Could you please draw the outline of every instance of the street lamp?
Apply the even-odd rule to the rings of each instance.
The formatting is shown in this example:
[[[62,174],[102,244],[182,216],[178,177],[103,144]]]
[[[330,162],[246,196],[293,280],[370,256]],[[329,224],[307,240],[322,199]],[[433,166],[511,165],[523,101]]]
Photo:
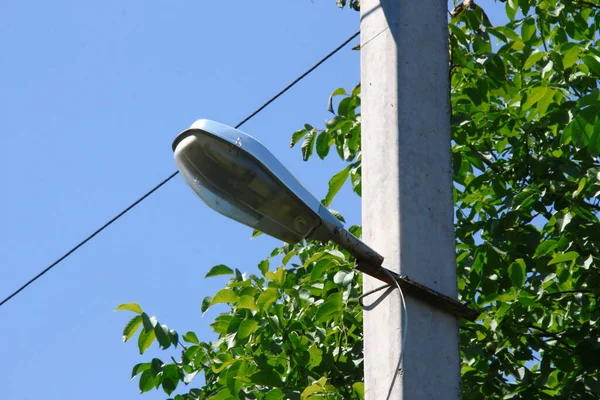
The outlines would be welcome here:
[[[173,144],[175,160],[187,183],[209,207],[230,218],[289,243],[296,243],[308,237],[325,241],[331,238],[330,232],[341,226],[340,222],[309,193],[260,142],[238,130],[213,121],[199,120],[193,124],[191,128],[178,135]]]
[[[256,139],[234,128],[209,120],[198,120],[188,129],[179,134],[173,142],[174,157],[179,170],[188,184],[207,205],[223,215],[288,243],[297,243],[305,239],[324,241],[332,240],[356,257],[356,268],[361,271],[390,284],[399,284],[407,293],[456,315],[474,320],[479,314],[455,300],[382,267],[383,257],[343,228],[342,223],[336,218]]]
[[[355,256],[379,267],[383,261],[382,257],[344,229],[342,223],[327,210],[258,140],[236,129],[211,120],[198,120],[174,139],[173,146],[175,161],[186,182],[209,207],[226,216],[269,235],[289,243],[297,243],[305,239],[324,241],[333,240]]]

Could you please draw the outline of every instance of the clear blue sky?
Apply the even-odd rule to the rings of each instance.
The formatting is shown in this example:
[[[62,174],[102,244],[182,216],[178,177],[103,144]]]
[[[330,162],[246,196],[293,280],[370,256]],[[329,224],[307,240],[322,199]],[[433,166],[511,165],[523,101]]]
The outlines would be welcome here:
[[[336,9],[334,0],[206,1],[168,1],[115,0],[95,2],[57,0],[0,2],[0,175],[2,186],[0,201],[0,295],[1,299],[176,169],[170,148],[173,137],[198,118],[210,118],[232,126],[358,29],[358,12]],[[202,204],[179,176],[0,309],[0,399],[125,399],[138,397],[137,381],[128,380],[132,366],[157,355],[165,359],[177,352],[152,351],[140,357],[135,343],[122,344],[121,331],[130,314],[112,312],[119,303],[135,301],[179,333],[194,329],[204,341],[213,338],[209,325],[215,313],[201,317],[200,301],[220,288],[224,280],[202,278],[211,266],[222,263],[251,273],[278,242],[265,236],[249,241],[251,230],[221,216]],[[290,134],[307,122],[319,124],[327,117],[327,96],[338,87],[352,88],[359,80],[359,54],[347,48],[242,128],[260,140],[320,199],[325,195],[328,178],[342,167],[336,160],[302,162],[298,149],[289,150]],[[360,201],[345,187],[332,206],[343,213],[350,224],[360,222]],[[148,400],[168,397],[160,391],[144,395]]]

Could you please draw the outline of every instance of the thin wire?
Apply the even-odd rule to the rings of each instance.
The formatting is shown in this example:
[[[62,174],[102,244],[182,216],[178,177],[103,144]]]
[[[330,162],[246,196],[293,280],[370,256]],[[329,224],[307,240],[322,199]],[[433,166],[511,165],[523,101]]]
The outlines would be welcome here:
[[[118,214],[70,250],[42,271],[32,278],[9,296],[0,302],[0,307],[19,293],[36,280],[42,276],[90,240],[102,231],[145,199],[169,181],[180,172],[176,171],[153,188]]]
[[[402,308],[403,306],[404,315],[403,319],[404,327],[402,333],[402,337],[400,351],[397,366],[394,372],[394,375],[385,400],[389,400],[397,377],[401,367],[404,354],[404,350],[405,346],[408,329],[408,314],[405,299],[401,288],[397,280],[393,276],[386,268],[382,268],[383,270],[390,278],[395,284],[399,292]]]
[[[387,268],[382,268],[383,270],[390,278],[395,284],[396,287],[399,291],[400,298],[404,313],[404,319],[403,317],[404,327],[402,333],[402,337],[399,357],[397,366],[394,372],[394,376],[390,385],[386,399],[389,400],[399,371],[403,360],[404,351],[408,329],[408,313],[404,296],[401,288],[398,282],[390,272]],[[364,308],[364,298],[379,291],[389,288],[393,285],[387,284],[365,293],[358,297],[358,301],[360,305]]]
[[[239,123],[235,128],[238,128],[261,111],[278,98],[301,80],[316,69],[323,63],[339,51],[360,34],[360,31],[358,31],[351,36],[336,48],[305,72],[274,96],[265,103],[255,111]]]
[[[24,284],[10,295],[0,302],[0,307],[18,294],[28,286],[45,274],[109,226],[148,197],[180,173],[176,171],[169,176],[146,193],[118,214],[103,225],[93,233],[79,243],[66,253]],[[305,72],[293,81],[278,93],[240,122],[234,127],[237,129],[259,113],[278,98],[294,86],[349,43],[361,33],[358,31]]]

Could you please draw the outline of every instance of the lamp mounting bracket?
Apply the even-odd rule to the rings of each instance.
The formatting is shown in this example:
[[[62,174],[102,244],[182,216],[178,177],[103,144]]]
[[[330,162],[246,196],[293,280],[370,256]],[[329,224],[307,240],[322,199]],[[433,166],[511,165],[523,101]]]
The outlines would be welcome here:
[[[387,270],[394,278],[398,283],[405,294],[427,303],[436,308],[458,317],[460,317],[472,322],[476,320],[480,312],[452,298],[412,280],[405,276],[402,276],[392,271]],[[380,266],[375,266],[363,261],[357,260],[355,264],[356,269],[370,276],[392,285],[394,284],[389,275],[384,271],[384,267]]]

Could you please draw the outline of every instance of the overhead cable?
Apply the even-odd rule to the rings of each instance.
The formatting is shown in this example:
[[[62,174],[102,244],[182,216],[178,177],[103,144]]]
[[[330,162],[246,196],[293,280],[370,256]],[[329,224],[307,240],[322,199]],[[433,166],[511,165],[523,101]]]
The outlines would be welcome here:
[[[20,287],[7,297],[0,302],[0,307],[18,294],[28,286],[45,274],[109,226],[128,212],[180,173],[176,171],[155,186],[134,202],[103,225],[90,235],[84,239],[55,261]],[[271,98],[235,126],[236,130],[263,110],[269,105],[294,86],[349,43],[360,34],[360,31],[355,33],[324,57]]]

